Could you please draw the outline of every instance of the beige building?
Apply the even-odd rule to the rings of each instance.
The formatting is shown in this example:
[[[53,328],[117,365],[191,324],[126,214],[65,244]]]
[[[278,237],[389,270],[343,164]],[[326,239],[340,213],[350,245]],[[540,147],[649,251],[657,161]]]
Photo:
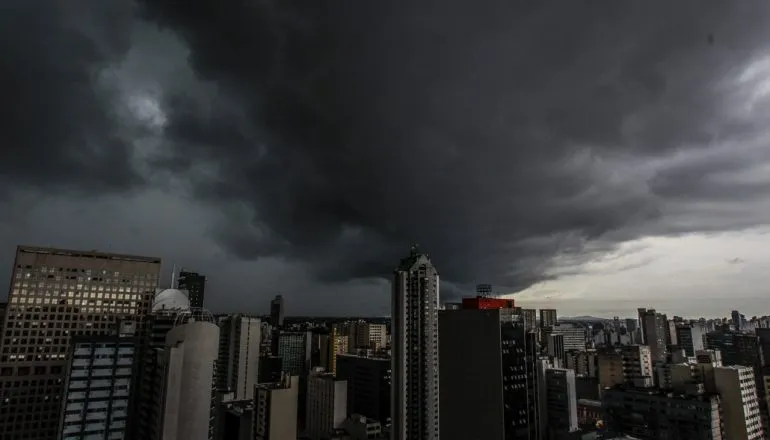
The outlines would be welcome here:
[[[257,385],[254,400],[253,428],[254,440],[281,440],[296,439],[298,434],[297,429],[297,413],[299,382],[299,377],[283,374],[280,382],[261,384]]]
[[[347,412],[347,382],[343,380],[336,380],[333,374],[325,372],[320,368],[308,375],[306,405],[306,436],[313,440],[321,440],[336,429],[341,427],[346,418]]]
[[[57,434],[63,383],[72,335],[97,336],[111,334],[119,318],[140,319],[149,311],[161,269],[161,260],[157,258],[85,251],[19,246],[16,251],[8,302],[0,340],[0,389],[3,393],[3,410],[0,414],[0,429],[4,440],[23,439],[27,440],[55,438]]]
[[[723,428],[726,439],[738,439],[755,440],[764,439],[764,435],[760,417],[759,403],[757,397],[754,374],[751,367],[736,366],[714,367],[714,377],[716,389],[722,400],[722,410]]]
[[[219,328],[207,312],[179,313],[176,326],[166,334],[165,378],[162,426],[162,439],[208,440],[211,428],[211,405],[215,363],[217,359],[219,342]]]

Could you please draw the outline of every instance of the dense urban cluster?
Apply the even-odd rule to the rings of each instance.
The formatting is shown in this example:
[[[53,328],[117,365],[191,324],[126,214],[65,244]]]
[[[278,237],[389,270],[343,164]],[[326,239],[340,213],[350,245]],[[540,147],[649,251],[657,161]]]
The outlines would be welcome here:
[[[607,439],[764,440],[770,430],[770,317],[748,319],[735,310],[729,318],[688,320],[641,307],[634,319],[559,319],[555,309],[527,309],[516,306],[513,300],[494,297],[491,285],[478,285],[476,294],[457,302],[440,302],[439,274],[428,256],[415,247],[397,265],[393,275],[390,319],[286,318],[292,299],[277,295],[270,303],[269,316],[241,314],[214,315],[206,309],[206,276],[182,269],[167,288],[160,287],[161,259],[107,253],[18,246],[8,299],[0,314],[2,333],[0,368],[0,437],[4,440],[58,439],[213,440],[370,440],[566,440]]]

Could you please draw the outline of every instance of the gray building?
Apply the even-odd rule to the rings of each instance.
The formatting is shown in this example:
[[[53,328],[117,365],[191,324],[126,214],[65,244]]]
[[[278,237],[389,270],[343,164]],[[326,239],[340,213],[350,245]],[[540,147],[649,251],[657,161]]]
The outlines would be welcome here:
[[[552,440],[565,440],[571,438],[578,429],[576,387],[575,374],[573,370],[557,368],[550,368],[545,371],[545,394],[546,400],[545,405],[546,411],[545,418],[547,422],[547,439]]]
[[[379,422],[384,426],[389,426],[391,422],[390,410],[391,380],[391,359],[380,357],[367,357],[340,353],[337,357],[337,378],[347,381],[347,413],[361,415]]]
[[[86,251],[20,246],[16,249],[15,262],[10,272],[11,280],[8,301],[0,342],[0,399],[2,406],[0,413],[0,430],[3,440],[48,440],[58,435],[61,412],[61,402],[71,346],[71,337],[77,335],[89,336],[108,335],[115,331],[116,322],[127,317],[140,317],[148,313],[161,268],[161,260],[156,258]]]
[[[270,324],[275,328],[279,328],[283,326],[284,316],[284,300],[282,295],[276,295],[274,299],[271,301],[270,308]]]
[[[558,322],[557,315],[557,309],[540,309],[540,327],[551,327],[556,326]]]
[[[613,435],[629,435],[642,440],[678,440],[682,439],[721,440],[722,436],[720,413],[720,397],[716,394],[701,391],[697,394],[677,393],[650,388],[637,388],[630,386],[620,385],[603,391],[602,404],[607,433]]]
[[[194,272],[192,272],[181,270],[178,277],[177,284],[178,289],[187,291],[191,307],[198,308],[204,307],[204,302],[206,279],[204,275]]]
[[[579,325],[564,323],[549,327],[544,327],[542,330],[542,337],[545,344],[547,345],[550,335],[562,335],[564,348],[566,350],[575,350],[582,351],[586,350],[586,339],[587,333],[585,328]]]
[[[536,333],[527,330],[521,316],[512,309],[465,309],[441,311],[439,320],[441,369],[440,373],[441,395],[441,440],[487,439],[491,440],[526,439],[538,438],[538,407],[536,362],[537,350]]]
[[[278,337],[278,355],[282,360],[282,369],[293,376],[304,376],[309,372],[312,348],[312,333],[303,331],[295,332],[291,332],[281,331]]]
[[[658,361],[665,362],[667,353],[667,342],[670,338],[668,336],[670,332],[666,315],[656,313],[655,309],[638,308],[638,311],[640,324],[642,332],[642,339],[644,344],[650,347],[650,349],[653,361]]]
[[[686,324],[681,324],[676,327],[676,335],[679,347],[685,350],[686,356],[693,357],[696,352],[704,349],[704,341],[705,333],[700,325]]]
[[[438,321],[439,299],[439,274],[427,255],[420,253],[414,245],[409,256],[403,259],[394,272],[391,313],[392,339],[392,383],[391,440],[439,440],[439,340]]]
[[[129,402],[132,377],[132,368],[136,352],[137,342],[133,336],[89,336],[73,338],[73,348],[70,366],[67,371],[66,389],[64,394],[60,436],[62,440],[90,439],[119,440],[128,438],[127,431],[131,407]]]

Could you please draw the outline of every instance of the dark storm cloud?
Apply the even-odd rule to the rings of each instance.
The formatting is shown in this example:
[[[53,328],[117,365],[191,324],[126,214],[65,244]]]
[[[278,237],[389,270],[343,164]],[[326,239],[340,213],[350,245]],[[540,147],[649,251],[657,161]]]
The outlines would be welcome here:
[[[200,183],[196,193],[226,210],[234,206],[249,213],[223,225],[219,239],[232,251],[248,259],[271,254],[307,261],[325,280],[385,275],[409,243],[417,241],[432,253],[445,278],[460,285],[482,280],[518,289],[544,279],[554,255],[581,253],[591,241],[596,249],[611,249],[615,239],[630,239],[645,231],[644,224],[659,221],[668,196],[715,193],[717,199],[728,197],[729,186],[703,185],[692,166],[655,170],[638,181],[623,175],[612,177],[608,167],[652,160],[678,150],[704,148],[717,137],[749,136],[756,123],[728,115],[729,93],[723,82],[753,59],[767,42],[770,3],[762,2],[590,2],[442,1],[352,2],[145,0],[148,17],[182,36],[191,48],[191,62],[202,80],[217,83],[220,113],[201,115],[194,106],[166,102],[169,119],[166,134],[182,165],[211,160],[221,173]],[[726,164],[740,169],[750,161],[738,157]],[[230,117],[235,110],[247,120]]]
[[[49,192],[60,192],[65,189],[90,190],[96,185],[104,191],[129,189],[140,180],[130,167],[131,144],[118,134],[116,117],[111,110],[110,97],[98,88],[100,70],[118,59],[128,48],[133,6],[128,2],[33,1],[11,0],[0,4],[0,95],[4,101],[0,113],[0,177],[5,191],[12,187],[46,188]]]

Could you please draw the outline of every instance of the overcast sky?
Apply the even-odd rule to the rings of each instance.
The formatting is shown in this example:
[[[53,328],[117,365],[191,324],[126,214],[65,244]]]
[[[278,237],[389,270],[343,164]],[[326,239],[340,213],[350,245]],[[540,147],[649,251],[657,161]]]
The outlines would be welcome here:
[[[555,307],[564,315],[633,316],[637,307],[650,306],[680,316],[725,315],[735,307],[750,315],[770,314],[770,61],[770,1],[479,1],[308,2],[277,0],[98,1],[94,0],[5,0],[0,6],[0,177],[0,266],[10,267],[17,243],[162,256],[169,275],[173,263],[208,275],[207,304],[212,310],[265,313],[271,296],[284,293],[288,314],[387,315],[390,272],[411,243],[419,243],[440,269],[446,300],[471,291],[474,283],[491,282],[498,293],[515,293],[522,305]]]

